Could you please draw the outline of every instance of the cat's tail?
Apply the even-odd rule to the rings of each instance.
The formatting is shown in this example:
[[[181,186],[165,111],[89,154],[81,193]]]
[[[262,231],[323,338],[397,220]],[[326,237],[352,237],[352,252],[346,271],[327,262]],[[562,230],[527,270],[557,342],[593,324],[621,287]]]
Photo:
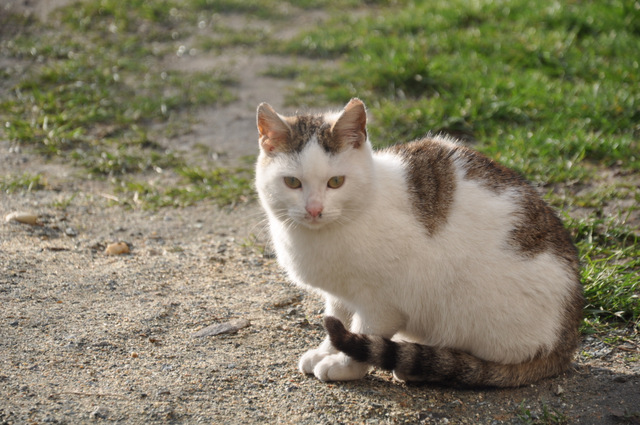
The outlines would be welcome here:
[[[406,342],[396,342],[384,337],[351,333],[336,317],[326,316],[325,325],[333,346],[355,360],[393,372],[399,378],[406,381],[435,382],[453,386],[474,387],[490,386],[495,387],[516,387],[532,383],[541,379],[559,374],[570,364],[573,351],[566,353],[552,353],[546,356],[537,356],[531,360],[520,364],[503,364],[484,360],[459,350],[435,347]]]

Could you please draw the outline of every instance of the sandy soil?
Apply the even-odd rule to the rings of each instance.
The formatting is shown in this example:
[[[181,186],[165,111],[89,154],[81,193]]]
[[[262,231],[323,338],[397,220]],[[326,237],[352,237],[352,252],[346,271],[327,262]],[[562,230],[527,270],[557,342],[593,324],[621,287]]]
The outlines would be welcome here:
[[[0,424],[117,422],[122,423],[368,423],[554,423],[589,424],[640,423],[640,365],[627,359],[639,356],[637,345],[612,346],[594,338],[586,338],[580,355],[568,373],[524,388],[501,390],[461,390],[432,386],[403,385],[392,381],[390,374],[376,371],[360,382],[327,384],[301,374],[295,369],[300,355],[323,338],[320,300],[291,286],[266,249],[267,237],[258,204],[253,203],[223,210],[206,201],[192,207],[149,212],[110,206],[111,187],[107,183],[84,180],[80,171],[66,164],[46,162],[0,138],[0,171],[5,175],[42,173],[48,182],[45,190],[0,195],[0,219],[15,211],[30,211],[38,215],[38,225],[0,223]],[[254,110],[263,99],[282,108],[284,83],[260,77],[259,70],[273,58],[255,57],[235,61],[240,79],[238,100],[224,109],[204,110],[189,139],[164,143],[204,143],[232,158],[256,152]],[[240,319],[251,323],[235,333],[210,336],[197,336],[206,327]],[[128,255],[107,256],[104,247],[115,241],[125,241],[132,249]],[[16,2],[46,18],[45,1]]]

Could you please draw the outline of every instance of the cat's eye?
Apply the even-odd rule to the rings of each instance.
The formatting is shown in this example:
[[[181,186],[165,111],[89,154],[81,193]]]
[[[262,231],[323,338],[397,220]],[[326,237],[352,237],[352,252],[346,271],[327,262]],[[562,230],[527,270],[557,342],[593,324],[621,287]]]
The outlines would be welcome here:
[[[345,176],[335,176],[331,178],[330,178],[327,184],[328,188],[336,189],[340,187],[344,184],[345,178]]]
[[[301,181],[297,178],[295,177],[284,177],[284,182],[286,186],[292,189],[297,189],[301,187],[302,185]]]

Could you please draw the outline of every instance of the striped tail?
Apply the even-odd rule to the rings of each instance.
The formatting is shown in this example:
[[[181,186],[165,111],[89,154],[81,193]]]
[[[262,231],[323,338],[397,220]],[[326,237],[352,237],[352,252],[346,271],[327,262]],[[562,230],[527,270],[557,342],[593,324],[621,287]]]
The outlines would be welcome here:
[[[407,381],[432,382],[455,386],[470,387],[516,387],[532,383],[541,379],[559,374],[570,364],[575,347],[563,351],[559,349],[545,356],[536,356],[532,360],[518,364],[504,364],[483,360],[460,350],[435,347],[406,342],[397,342],[378,336],[350,333],[336,317],[326,316],[325,323],[332,345],[337,349],[355,360],[386,370],[394,371],[396,376]]]

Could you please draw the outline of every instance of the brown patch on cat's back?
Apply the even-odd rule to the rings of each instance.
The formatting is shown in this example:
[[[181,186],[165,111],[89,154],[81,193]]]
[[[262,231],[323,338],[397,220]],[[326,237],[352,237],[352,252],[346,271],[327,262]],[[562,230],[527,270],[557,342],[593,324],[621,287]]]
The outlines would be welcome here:
[[[392,146],[386,150],[400,156],[406,165],[407,177],[412,202],[417,216],[426,229],[429,235],[433,235],[446,224],[453,199],[456,184],[454,166],[451,156],[453,152],[452,146],[433,139],[426,138],[414,142]]]
[[[465,178],[469,180],[476,180],[496,193],[500,193],[506,189],[520,186],[527,185],[526,181],[516,172],[475,151],[463,146],[458,145],[454,147],[456,161],[462,168],[465,172]]]
[[[532,256],[543,252],[550,251],[563,260],[573,273],[578,274],[579,266],[578,253],[569,233],[564,227],[562,222],[555,212],[537,193],[530,185],[523,188],[518,204],[521,208],[519,213],[521,217],[511,233],[513,239],[524,254]]]
[[[511,233],[511,242],[526,256],[533,256],[547,251],[551,251],[560,258],[574,273],[578,273],[578,264],[577,251],[569,234],[552,208],[544,201],[533,187],[516,172],[502,165],[479,153],[462,146],[455,146],[455,160],[465,172],[465,179],[478,181],[482,185],[498,194],[508,189],[515,190],[518,195],[515,201],[518,205],[518,219]]]

